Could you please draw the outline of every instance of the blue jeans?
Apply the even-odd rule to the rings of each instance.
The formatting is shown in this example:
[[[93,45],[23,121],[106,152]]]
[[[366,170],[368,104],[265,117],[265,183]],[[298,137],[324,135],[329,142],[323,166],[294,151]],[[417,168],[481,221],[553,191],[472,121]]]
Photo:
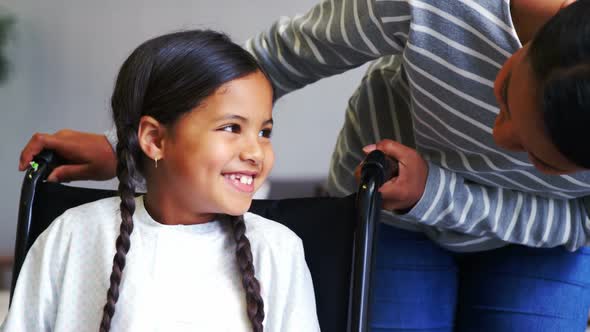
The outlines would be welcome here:
[[[405,231],[381,224],[379,236],[372,292],[373,296],[370,323],[372,332],[410,331],[507,332],[556,332],[585,331],[590,303],[590,249],[584,248],[573,253],[561,248],[541,249],[513,245],[503,248],[484,252],[465,254],[452,253],[439,247],[422,234]]]

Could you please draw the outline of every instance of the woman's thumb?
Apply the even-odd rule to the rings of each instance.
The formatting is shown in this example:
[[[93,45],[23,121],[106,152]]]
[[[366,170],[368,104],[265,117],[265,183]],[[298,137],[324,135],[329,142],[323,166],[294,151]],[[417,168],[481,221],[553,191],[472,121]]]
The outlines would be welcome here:
[[[383,140],[376,144],[376,148],[384,152],[387,156],[395,158],[397,160],[403,160],[407,153],[409,148],[402,144],[392,140],[387,139]]]
[[[377,149],[377,148],[376,144],[370,144],[362,148],[363,152],[366,154],[368,154],[373,151]]]

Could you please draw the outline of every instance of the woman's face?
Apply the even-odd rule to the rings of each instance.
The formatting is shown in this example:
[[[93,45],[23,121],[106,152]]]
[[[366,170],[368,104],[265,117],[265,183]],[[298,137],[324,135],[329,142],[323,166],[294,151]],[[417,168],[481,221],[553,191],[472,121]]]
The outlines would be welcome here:
[[[553,143],[545,129],[540,102],[541,98],[539,85],[532,70],[528,54],[530,43],[528,43],[508,59],[500,71],[495,81],[494,92],[501,110],[496,119],[493,130],[493,134],[496,144],[509,150],[527,152],[530,160],[539,171],[548,174],[565,174],[574,172],[582,169],[562,155]]]

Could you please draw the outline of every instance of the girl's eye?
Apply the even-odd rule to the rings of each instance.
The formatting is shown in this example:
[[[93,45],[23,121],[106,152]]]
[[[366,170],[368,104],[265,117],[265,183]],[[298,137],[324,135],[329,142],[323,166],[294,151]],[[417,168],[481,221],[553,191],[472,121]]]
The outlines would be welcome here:
[[[236,124],[231,124],[233,125],[228,125],[221,128],[221,130],[234,133],[238,133],[241,131],[241,127],[240,126]]]
[[[269,129],[264,129],[259,132],[259,137],[270,138],[272,133],[272,129],[268,128]]]

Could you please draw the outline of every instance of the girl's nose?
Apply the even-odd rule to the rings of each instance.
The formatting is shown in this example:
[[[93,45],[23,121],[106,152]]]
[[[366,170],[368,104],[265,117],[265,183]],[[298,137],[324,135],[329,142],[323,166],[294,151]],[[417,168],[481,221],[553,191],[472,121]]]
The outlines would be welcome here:
[[[241,160],[250,162],[255,165],[257,165],[261,163],[264,157],[264,153],[262,148],[257,138],[253,140],[248,140],[244,145],[244,147],[241,152],[240,155]]]

